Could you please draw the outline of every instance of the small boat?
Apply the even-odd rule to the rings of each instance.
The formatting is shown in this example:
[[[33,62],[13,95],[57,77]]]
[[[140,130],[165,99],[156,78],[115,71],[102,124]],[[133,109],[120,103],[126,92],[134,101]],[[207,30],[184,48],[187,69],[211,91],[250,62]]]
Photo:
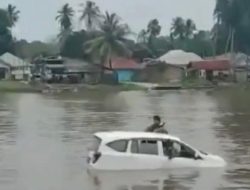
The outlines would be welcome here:
[[[176,168],[218,168],[226,166],[226,162],[221,157],[198,150],[185,143],[178,138],[170,135],[157,133],[141,132],[101,132],[94,134],[94,142],[93,147],[89,150],[89,154],[87,160],[89,170],[119,171],[142,170],[158,170]]]

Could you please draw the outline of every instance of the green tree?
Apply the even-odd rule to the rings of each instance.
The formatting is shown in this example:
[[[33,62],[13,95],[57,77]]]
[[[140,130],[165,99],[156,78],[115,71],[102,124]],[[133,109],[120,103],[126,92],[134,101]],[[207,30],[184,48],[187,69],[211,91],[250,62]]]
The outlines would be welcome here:
[[[144,29],[142,30],[141,30],[137,37],[137,42],[140,43],[146,43],[144,44],[148,43],[148,32]]]
[[[149,45],[152,45],[154,38],[155,38],[160,34],[161,30],[161,26],[159,25],[159,21],[156,19],[151,20],[148,24],[147,29],[148,35],[149,33],[149,37],[148,41]]]
[[[8,14],[6,10],[2,9],[0,9],[0,28],[10,28],[11,26],[11,22],[8,16]]]
[[[7,11],[11,27],[16,26],[14,25],[18,22],[19,18],[20,11],[18,10],[17,10],[16,6],[9,4],[7,8]]]
[[[72,7],[67,3],[58,11],[58,16],[56,17],[56,21],[57,19],[59,23],[61,28],[60,30],[60,34],[58,36],[61,43],[61,45],[65,42],[66,38],[71,34],[72,30],[72,20],[74,15],[74,11]]]
[[[188,38],[192,38],[194,34],[195,29],[196,31],[196,26],[192,19],[188,19],[186,20],[185,29],[185,37]]]
[[[24,59],[32,59],[37,57],[41,55],[56,55],[59,53],[59,49],[55,43],[47,43],[39,41],[35,41],[31,42],[30,43],[25,40],[20,40],[15,42],[15,54],[19,57],[23,58]]]
[[[0,55],[8,51],[10,51],[12,50],[13,40],[12,35],[10,30],[11,24],[10,19],[9,19],[7,11],[3,9],[0,9]]]
[[[85,47],[87,47],[87,48],[86,52],[93,55],[98,57],[100,62],[103,64],[108,63],[110,64],[110,68],[112,69],[112,58],[115,56],[128,56],[132,53],[131,52],[127,46],[126,43],[128,41],[127,36],[131,33],[129,29],[128,25],[120,23],[120,18],[114,13],[110,14],[106,12],[103,22],[99,24],[99,28],[100,32],[95,38],[85,43]]]
[[[85,24],[88,31],[93,30],[97,25],[99,21],[101,16],[99,7],[93,2],[92,1],[88,1],[87,0],[86,5],[82,4],[80,5],[84,8],[83,9],[81,12],[80,21],[81,21],[85,20]]]
[[[81,59],[86,58],[84,59],[88,58],[85,54],[83,50],[83,44],[90,39],[88,33],[84,30],[81,31],[73,32],[67,39],[64,44],[62,48],[61,49],[61,55],[66,57],[75,58],[79,58]]]
[[[186,31],[185,21],[184,19],[180,17],[175,17],[177,18],[174,18],[172,23],[171,30],[171,38],[175,39],[179,39],[183,40],[185,39]]]
[[[214,15],[216,19],[216,23],[214,29],[216,29],[216,45],[217,45],[216,49],[218,50],[222,49],[221,46],[224,46],[224,52],[228,52],[230,50],[231,52],[236,51],[242,51],[248,53],[250,52],[250,39],[249,35],[250,29],[250,1],[246,0],[216,0],[216,6],[214,11]]]

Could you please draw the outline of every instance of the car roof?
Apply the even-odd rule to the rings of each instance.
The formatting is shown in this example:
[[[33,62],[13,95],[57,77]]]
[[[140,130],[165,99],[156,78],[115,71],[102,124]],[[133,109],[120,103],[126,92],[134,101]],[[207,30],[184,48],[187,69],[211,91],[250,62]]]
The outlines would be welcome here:
[[[93,134],[97,137],[105,141],[111,141],[123,139],[131,139],[136,138],[141,139],[139,138],[154,139],[170,139],[178,141],[180,141],[180,139],[176,137],[166,134],[160,133],[142,132],[132,132],[118,131],[115,131],[111,132],[100,132]]]

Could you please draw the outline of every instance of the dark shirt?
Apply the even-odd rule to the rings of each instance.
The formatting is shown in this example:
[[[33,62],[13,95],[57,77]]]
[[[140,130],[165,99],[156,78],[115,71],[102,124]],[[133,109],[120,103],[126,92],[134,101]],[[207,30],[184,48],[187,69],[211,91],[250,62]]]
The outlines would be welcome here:
[[[146,132],[153,132],[157,129],[161,127],[159,124],[152,124],[152,125],[146,128]]]
[[[157,124],[152,124],[152,125],[147,128],[146,127],[146,132],[153,132],[160,133],[164,133],[168,134],[168,132],[164,127],[164,123],[163,125]]]
[[[152,132],[160,133],[163,133],[168,134],[168,131],[163,127],[161,127],[156,129]]]

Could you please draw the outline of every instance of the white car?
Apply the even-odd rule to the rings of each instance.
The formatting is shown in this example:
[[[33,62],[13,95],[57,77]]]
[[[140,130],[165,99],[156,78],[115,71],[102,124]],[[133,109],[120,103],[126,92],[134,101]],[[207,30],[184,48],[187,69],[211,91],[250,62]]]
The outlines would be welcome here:
[[[174,168],[183,168],[212,167],[226,167],[226,162],[221,157],[203,152],[193,148],[180,140],[179,138],[165,134],[142,132],[101,132],[95,134],[95,146],[89,152],[87,161],[88,163],[88,169],[93,170],[106,170],[111,171],[134,170],[154,170]]]

